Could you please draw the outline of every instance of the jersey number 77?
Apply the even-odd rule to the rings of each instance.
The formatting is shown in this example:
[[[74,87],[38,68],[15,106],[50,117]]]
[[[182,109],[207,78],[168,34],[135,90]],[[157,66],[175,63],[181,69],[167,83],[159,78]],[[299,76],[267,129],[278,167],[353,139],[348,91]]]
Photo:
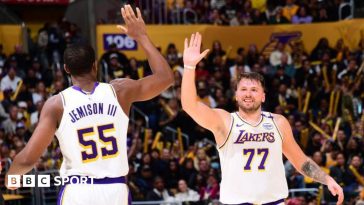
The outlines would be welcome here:
[[[252,170],[251,165],[252,162],[255,154],[256,153],[255,151],[257,150],[257,155],[259,156],[263,154],[261,161],[258,167],[259,172],[260,171],[264,171],[265,169],[265,163],[269,153],[269,149],[267,148],[259,148],[255,149],[243,149],[243,155],[246,156],[248,155],[248,158],[245,166],[244,167],[244,171],[250,171]]]

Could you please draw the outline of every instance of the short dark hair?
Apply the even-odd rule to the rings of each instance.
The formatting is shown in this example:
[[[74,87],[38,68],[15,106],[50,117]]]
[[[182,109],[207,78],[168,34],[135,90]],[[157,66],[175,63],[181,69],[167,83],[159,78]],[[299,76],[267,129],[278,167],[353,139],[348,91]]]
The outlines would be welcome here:
[[[72,45],[68,47],[67,47],[64,53],[64,62],[67,68],[71,75],[79,75],[86,74],[90,72],[95,61],[95,52],[93,48],[91,46],[87,45]]]
[[[263,87],[264,92],[265,90],[265,82],[264,77],[260,74],[256,72],[242,72],[238,77],[236,84],[236,89],[238,86],[239,82],[243,79],[248,79],[260,82],[262,87]]]

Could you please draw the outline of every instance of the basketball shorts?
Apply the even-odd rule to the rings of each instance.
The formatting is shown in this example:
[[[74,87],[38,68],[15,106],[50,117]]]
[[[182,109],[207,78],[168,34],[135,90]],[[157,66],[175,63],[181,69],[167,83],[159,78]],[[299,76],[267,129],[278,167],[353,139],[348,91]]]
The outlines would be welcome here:
[[[69,183],[61,187],[58,196],[57,205],[120,205],[131,205],[131,198],[126,183],[125,177],[119,177],[115,178],[105,178],[99,179],[87,180],[87,183],[79,184],[73,183]]]

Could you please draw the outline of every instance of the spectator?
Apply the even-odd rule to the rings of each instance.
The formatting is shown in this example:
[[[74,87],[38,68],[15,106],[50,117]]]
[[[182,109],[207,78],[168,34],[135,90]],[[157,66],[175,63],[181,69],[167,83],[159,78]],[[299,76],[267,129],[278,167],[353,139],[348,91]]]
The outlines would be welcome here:
[[[364,191],[363,190],[360,192],[359,199],[356,203],[355,205],[364,205]]]
[[[48,92],[47,94],[46,88],[43,82],[38,82],[40,83],[37,83],[36,89],[34,93],[32,95],[33,103],[34,105],[38,103],[37,102],[41,101],[41,100],[45,101],[48,97]]]
[[[172,199],[170,193],[166,190],[164,184],[164,180],[160,177],[158,176],[154,178],[153,186],[154,188],[147,193],[146,199],[150,201],[172,201]]]
[[[34,130],[34,129],[36,126],[38,122],[41,110],[42,110],[44,104],[44,100],[40,100],[35,104],[36,106],[36,111],[32,112],[30,116],[30,121],[31,127],[32,129],[30,130]]]
[[[272,66],[276,66],[281,64],[282,62],[282,55],[285,54],[286,54],[287,58],[287,64],[292,64],[292,59],[291,55],[287,52],[285,50],[285,44],[281,42],[278,42],[276,49],[271,53],[270,58],[270,63]]]
[[[359,175],[359,177],[363,177],[364,175],[364,168],[362,165],[362,159],[360,156],[356,155],[352,157],[352,158],[350,161],[349,167],[352,167],[348,169],[344,176],[344,182],[345,186],[343,187],[344,191],[344,192],[348,198],[354,197],[358,195],[359,180],[353,173],[352,169],[356,170]]]
[[[114,53],[109,56],[109,57],[108,74],[108,79],[112,80],[113,79],[126,77],[130,74],[129,73],[126,66],[125,68],[118,60],[118,55],[115,53]]]
[[[178,181],[178,192],[175,196],[175,200],[179,202],[196,202],[198,201],[200,197],[198,193],[197,192],[193,190],[188,187],[186,181],[182,179]]]
[[[110,58],[116,56],[116,62],[118,62],[120,63],[120,67],[124,68],[127,67],[129,62],[128,59],[124,53],[119,52],[116,44],[111,44],[108,51],[102,55],[100,62],[101,64],[102,72],[105,73],[109,73],[110,67]],[[105,81],[109,81],[112,79],[105,79]]]
[[[181,178],[185,180],[187,182],[189,187],[194,187],[194,179],[196,178],[197,172],[195,168],[194,167],[194,163],[192,159],[190,158],[189,158],[185,160],[181,169]]]
[[[313,61],[320,60],[323,58],[324,53],[326,53],[328,54],[330,59],[334,56],[334,51],[329,45],[328,39],[324,37],[320,39],[316,46],[311,53],[310,59]]]
[[[283,16],[289,21],[291,21],[293,16],[296,14],[299,8],[294,2],[294,0],[286,0],[286,4],[283,8]]]
[[[319,10],[318,16],[316,17],[315,22],[326,22],[330,21],[330,19],[326,8],[325,7],[321,7]]]
[[[199,81],[198,84],[197,89],[198,87],[197,93],[198,91],[198,96],[200,99],[200,101],[213,108],[214,108],[218,105],[217,104],[214,98],[213,98],[209,92],[208,88],[205,82],[203,81]]]
[[[225,0],[211,0],[211,7],[212,9],[216,9],[218,10],[222,8],[226,3]]]
[[[5,134],[15,134],[16,128],[18,121],[18,114],[19,110],[17,106],[14,105],[9,108],[9,118],[2,122],[2,126],[5,131]]]
[[[16,45],[14,48],[14,53],[9,56],[10,61],[14,61],[12,62],[16,64],[11,65],[9,66],[17,68],[18,74],[22,79],[25,76],[27,67],[28,67],[27,64],[28,66],[30,60],[30,56],[26,53],[25,53],[23,49],[23,45]]]
[[[220,9],[221,17],[224,25],[232,25],[234,21],[237,21],[237,6],[235,2],[236,1],[230,0],[226,0],[226,4]]]
[[[201,188],[200,191],[200,200],[207,201],[205,202],[210,202],[215,199],[218,199],[219,197],[219,185],[215,175],[209,175],[207,179],[207,184],[206,186]]]
[[[166,56],[167,61],[171,67],[172,69],[175,66],[177,66],[181,57],[181,53],[179,53],[175,45],[176,44],[170,43],[172,44],[169,44],[167,48],[165,58]]]
[[[199,81],[207,81],[207,79],[208,79],[210,75],[206,67],[206,62],[207,61],[203,60],[199,62],[196,68],[196,80]]]
[[[212,49],[208,56],[208,64],[211,65],[212,65],[214,60],[217,56],[222,57],[227,53],[222,49],[221,42],[219,41],[214,41],[212,47]]]
[[[342,70],[337,76],[338,79],[340,80],[344,80],[344,78],[352,82],[354,81],[357,75],[357,71],[358,67],[355,59],[351,59],[350,61],[349,59],[349,63],[346,69]]]
[[[1,80],[1,89],[2,91],[9,90],[12,92],[15,92],[19,82],[21,81],[21,78],[16,75],[16,69],[14,67],[10,67],[8,70],[7,75],[3,78]]]
[[[296,15],[293,16],[291,21],[292,21],[293,24],[304,24],[311,23],[313,21],[313,17],[308,14],[307,12],[307,8],[303,6],[301,6],[298,11]]]
[[[343,153],[338,153],[336,159],[336,165],[330,167],[330,175],[336,180],[339,185],[344,186],[344,177],[346,173],[346,169],[347,170],[345,157]]]
[[[290,22],[283,14],[283,10],[280,6],[279,8],[277,8],[276,12],[271,14],[270,15],[268,21],[269,24],[286,24]]]
[[[295,75],[296,70],[293,66],[293,65],[289,63],[289,57],[286,53],[282,53],[281,57],[280,64],[277,65],[276,69],[280,68],[283,69],[285,74],[292,79]]]
[[[209,19],[209,23],[215,25],[222,25],[223,23],[223,21],[221,17],[220,13],[218,9],[213,9],[210,14]]]
[[[178,181],[180,178],[180,172],[178,163],[174,160],[171,160],[169,163],[168,171],[166,176],[165,176],[168,181],[166,182],[166,186],[168,190],[176,192],[178,188]]]
[[[311,139],[308,143],[308,147],[307,145],[306,151],[305,153],[310,156],[313,156],[314,153],[320,151],[322,144],[321,142],[323,137],[322,136],[320,133],[316,132],[312,135],[312,137]]]
[[[251,18],[252,20],[251,25],[263,25],[267,24],[267,21],[266,16],[257,9],[254,9],[252,13],[252,17]]]
[[[177,120],[178,115],[180,111],[179,105],[177,99],[175,98],[169,99],[167,105],[162,99],[161,101],[163,105],[162,108],[162,112],[159,121],[159,126],[161,127],[168,126],[172,127],[177,128],[176,122]]]
[[[259,56],[260,56],[259,51],[256,44],[250,44],[248,48],[247,54],[246,56],[246,60],[245,65],[246,63],[249,67],[250,68],[256,63],[258,62]]]
[[[7,58],[3,50],[3,44],[0,44],[0,69],[3,69],[5,67],[6,59]]]

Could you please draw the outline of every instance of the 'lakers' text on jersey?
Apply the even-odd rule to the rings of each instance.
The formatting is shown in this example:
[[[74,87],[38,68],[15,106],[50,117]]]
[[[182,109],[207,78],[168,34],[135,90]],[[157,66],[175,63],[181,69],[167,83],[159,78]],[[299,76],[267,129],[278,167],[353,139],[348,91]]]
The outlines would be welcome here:
[[[96,178],[113,177],[118,177],[127,175],[128,171],[128,165],[126,140],[127,128],[129,120],[119,104],[114,89],[110,84],[100,83],[96,83],[94,90],[90,93],[86,93],[77,87],[73,86],[61,92],[64,109],[62,119],[56,134],[59,141],[63,156],[62,166],[60,172],[62,176],[78,175],[85,176],[92,176]]]
[[[220,193],[220,199],[223,204],[232,204],[249,203],[260,204],[272,202],[288,197],[288,190],[282,158],[282,137],[275,123],[272,114],[267,112],[262,112],[260,122],[256,125],[252,125],[245,121],[236,113],[231,113],[232,121],[229,135],[223,145],[218,148],[220,158],[222,173],[222,177]]]

